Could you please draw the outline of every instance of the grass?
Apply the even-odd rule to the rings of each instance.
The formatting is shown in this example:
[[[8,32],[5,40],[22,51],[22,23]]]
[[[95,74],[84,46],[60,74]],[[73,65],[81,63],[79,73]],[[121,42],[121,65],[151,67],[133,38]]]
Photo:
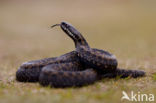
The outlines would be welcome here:
[[[122,92],[124,90],[129,94],[131,91],[145,93],[151,93],[156,95],[156,63],[155,65],[156,57],[156,42],[155,38],[156,30],[155,12],[156,8],[152,0],[147,2],[143,1],[111,2],[105,1],[90,1],[88,5],[85,4],[89,1],[81,1],[69,2],[53,0],[54,1],[37,1],[39,2],[31,1],[27,2],[23,1],[15,1],[11,2],[0,1],[0,64],[0,103],[43,103],[71,103],[114,103],[127,102],[126,100],[121,102]],[[16,81],[15,76],[16,71],[22,62],[49,57],[59,56],[60,55],[68,52],[74,50],[74,43],[62,32],[60,28],[56,28],[50,29],[50,25],[61,22],[59,21],[68,21],[81,31],[84,36],[92,47],[103,49],[109,51],[117,56],[119,67],[127,69],[137,69],[146,71],[147,73],[146,77],[134,79],[130,78],[122,79],[105,79],[92,85],[87,86],[80,88],[74,88],[58,89],[40,86],[38,83],[21,83]]]

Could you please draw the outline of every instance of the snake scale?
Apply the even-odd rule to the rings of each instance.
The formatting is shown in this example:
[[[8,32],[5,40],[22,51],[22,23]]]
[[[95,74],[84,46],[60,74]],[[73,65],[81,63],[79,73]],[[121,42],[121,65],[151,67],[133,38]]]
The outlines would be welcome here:
[[[116,57],[112,54],[106,51],[94,48],[90,48],[89,44],[87,42],[80,32],[73,27],[72,25],[65,22],[61,22],[60,24],[53,25],[52,27],[56,26],[60,26],[63,31],[74,41],[75,45],[75,50],[65,54],[58,57],[46,58],[44,59],[31,61],[23,63],[19,68],[16,73],[16,79],[21,82],[39,82],[42,86],[46,86],[50,85],[52,87],[57,87],[55,88],[64,87],[78,87],[86,85],[91,84],[103,78],[113,78],[118,77],[122,78],[129,77],[134,77],[132,78],[140,77],[145,75],[145,71],[135,70],[128,70],[117,68],[118,63]]]

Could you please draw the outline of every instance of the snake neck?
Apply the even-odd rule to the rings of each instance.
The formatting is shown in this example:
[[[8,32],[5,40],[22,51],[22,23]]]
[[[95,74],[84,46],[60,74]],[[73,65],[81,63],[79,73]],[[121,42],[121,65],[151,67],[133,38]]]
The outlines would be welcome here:
[[[87,42],[80,32],[72,26],[72,25],[65,22],[61,22],[60,26],[63,31],[74,41],[75,45],[76,48],[80,48],[80,46],[83,46],[88,48],[89,46]]]
[[[82,46],[88,48],[89,48],[89,46],[87,42],[81,34],[80,36],[75,39],[73,39],[73,40],[75,44],[75,46],[76,48],[80,48]]]

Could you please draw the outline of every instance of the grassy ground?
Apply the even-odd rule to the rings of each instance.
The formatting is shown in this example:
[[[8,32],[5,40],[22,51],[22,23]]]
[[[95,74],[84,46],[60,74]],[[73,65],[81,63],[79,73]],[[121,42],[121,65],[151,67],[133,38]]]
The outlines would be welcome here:
[[[56,0],[50,1],[22,1],[20,2],[16,0],[11,2],[7,1],[0,1],[0,103],[53,103],[51,102],[60,103],[106,103],[114,103],[127,102],[126,100],[121,102],[122,92],[124,90],[129,94],[131,91],[143,93],[151,93],[156,95],[156,63],[155,65],[156,57],[156,9],[155,2],[149,1],[148,2],[142,1],[110,1],[96,1],[92,0],[88,1],[60,1]],[[50,29],[50,25],[61,22],[59,21],[67,21],[74,25],[85,37],[91,46],[109,51],[117,56],[120,67],[127,69],[137,69],[144,70],[148,73],[146,77],[135,79],[105,79],[92,85],[80,88],[55,89],[55,88],[42,87],[37,83],[20,83],[16,81],[15,76],[16,71],[22,62],[49,57],[59,56],[60,55],[68,52],[74,49],[74,43],[58,28]]]

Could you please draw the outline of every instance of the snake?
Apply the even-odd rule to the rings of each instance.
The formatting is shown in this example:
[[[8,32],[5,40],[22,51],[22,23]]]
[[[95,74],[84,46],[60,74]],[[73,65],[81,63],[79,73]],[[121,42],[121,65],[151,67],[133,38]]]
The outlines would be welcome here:
[[[46,58],[38,60],[36,60],[25,62],[19,67],[16,73],[16,80],[20,82],[38,82],[43,86],[48,86],[57,88],[72,87],[80,87],[82,86],[91,84],[104,78],[113,78],[118,77],[123,78],[130,77],[135,78],[145,76],[145,71],[139,70],[130,70],[118,68],[118,62],[115,55],[112,54],[107,51],[90,47],[86,40],[80,32],[74,27],[70,24],[66,22],[61,22],[60,24],[56,24],[50,27],[60,26],[60,27],[65,33],[67,35],[72,39],[75,45],[75,50],[57,57]]]

